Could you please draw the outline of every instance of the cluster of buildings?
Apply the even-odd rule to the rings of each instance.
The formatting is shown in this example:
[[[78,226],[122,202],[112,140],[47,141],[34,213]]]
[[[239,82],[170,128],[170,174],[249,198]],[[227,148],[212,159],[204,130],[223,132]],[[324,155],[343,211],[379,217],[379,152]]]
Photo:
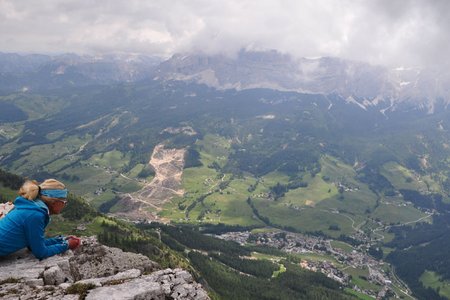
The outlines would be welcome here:
[[[340,283],[346,286],[349,285],[351,277],[335,267],[333,264],[327,261],[314,261],[302,260],[300,264],[301,267],[308,270],[315,272],[320,272],[326,275],[327,277],[339,282]]]
[[[352,192],[359,191],[359,187],[357,186],[353,186],[346,184],[342,182],[339,182],[335,183],[335,185],[339,190],[347,192]]]
[[[242,245],[249,243],[273,247],[287,253],[307,254],[310,253],[331,256],[335,261],[339,263],[339,268],[331,261],[316,259],[304,259],[300,262],[300,266],[311,271],[323,273],[328,277],[346,286],[352,287],[355,290],[378,298],[389,291],[392,283],[389,276],[383,269],[384,263],[375,259],[366,253],[361,249],[344,250],[337,247],[333,247],[330,240],[323,237],[319,237],[281,231],[277,231],[260,233],[251,233],[247,231],[245,232],[230,232],[217,236],[222,239],[235,241]],[[380,287],[379,291],[375,291],[366,289],[362,289],[356,286],[351,286],[351,276],[344,271],[348,268],[352,268],[368,270],[368,275],[362,278]]]

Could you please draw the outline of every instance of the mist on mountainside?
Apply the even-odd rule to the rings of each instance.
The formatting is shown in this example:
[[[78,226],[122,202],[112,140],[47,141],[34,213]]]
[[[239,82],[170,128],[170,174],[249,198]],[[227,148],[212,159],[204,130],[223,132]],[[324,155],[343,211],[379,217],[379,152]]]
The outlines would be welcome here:
[[[241,51],[237,57],[194,55],[176,55],[167,60],[130,56],[95,57],[71,55],[50,56],[2,54],[9,63],[4,65],[2,76],[7,79],[1,100],[0,162],[9,171],[41,180],[52,176],[64,180],[73,192],[83,196],[99,211],[137,222],[148,221],[229,226],[240,226],[240,230],[265,228],[315,236],[317,248],[308,248],[302,236],[289,237],[299,245],[295,251],[308,251],[342,260],[356,272],[366,273],[366,260],[370,260],[372,273],[366,275],[362,285],[337,268],[321,266],[326,274],[334,274],[343,285],[357,284],[357,290],[373,296],[396,292],[385,283],[393,280],[392,270],[383,271],[381,262],[369,257],[384,258],[399,266],[399,274],[404,274],[403,260],[409,259],[409,255],[396,256],[404,235],[410,236],[407,245],[416,245],[414,230],[404,232],[402,227],[417,223],[425,230],[443,230],[437,215],[446,214],[450,197],[446,189],[450,170],[447,160],[450,144],[447,99],[439,85],[434,85],[435,92],[420,88],[428,83],[425,71],[398,70],[335,58],[297,59],[274,51],[264,52]],[[402,275],[419,295],[437,295],[421,287],[421,274],[428,269],[444,274],[430,258],[430,264],[418,267],[416,276]],[[351,256],[321,242],[322,238],[341,243],[356,251]],[[437,240],[429,236],[430,247],[441,247],[446,240]],[[245,239],[266,244],[266,240],[250,235]],[[431,218],[437,222],[434,229],[426,227]],[[282,239],[277,236],[274,241],[284,250]],[[225,263],[233,265],[236,259],[228,256]],[[395,253],[388,258],[381,249]],[[348,263],[357,259],[364,259],[359,264]],[[395,281],[396,289],[403,283]]]
[[[23,177],[41,181],[52,177],[65,183],[71,193],[66,211],[54,218],[46,233],[96,237],[101,244],[144,255],[166,268],[182,268],[187,271],[157,271],[163,284],[155,289],[157,297],[229,299],[450,299],[450,256],[446,250],[450,245],[450,139],[449,2],[408,0],[362,2],[346,1],[228,1],[217,3],[202,0],[191,2],[158,0],[97,3],[47,1],[37,6],[27,0],[0,1],[0,184],[0,216],[8,210]],[[94,298],[105,290],[127,290],[149,276],[128,266],[108,279],[96,279],[95,287],[85,283],[54,287],[46,283],[78,278],[74,270],[47,264],[44,271],[29,277],[0,279],[0,298],[10,293],[27,295],[32,286],[45,284],[41,294],[50,297],[75,292],[81,297]],[[193,285],[168,283],[178,275]],[[135,278],[116,279],[134,273]]]

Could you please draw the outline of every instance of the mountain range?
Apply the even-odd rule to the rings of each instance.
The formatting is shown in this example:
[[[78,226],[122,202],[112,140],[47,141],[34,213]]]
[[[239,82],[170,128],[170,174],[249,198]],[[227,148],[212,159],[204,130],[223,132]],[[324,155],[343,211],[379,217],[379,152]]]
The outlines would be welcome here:
[[[259,52],[242,50],[234,56],[195,54],[177,54],[166,60],[157,57],[134,54],[101,55],[97,56],[66,54],[53,56],[34,54],[25,55],[0,53],[0,89],[8,91],[63,87],[68,86],[79,86],[148,80],[173,80],[193,82],[220,89],[240,89],[265,88],[283,91],[292,91],[309,94],[337,95],[363,109],[375,107],[382,113],[390,111],[417,109],[432,113],[439,107],[450,104],[450,71],[444,67],[440,69],[398,68],[391,68],[332,57],[308,58],[297,58],[274,51]]]
[[[249,231],[230,236],[240,243],[270,241],[268,231],[275,236],[270,245],[290,244],[285,232],[313,235],[317,247],[301,248],[298,256],[261,249],[257,251],[298,262],[312,260],[301,251],[313,251],[321,260],[338,261],[337,269],[324,266],[355,292],[382,297],[387,294],[410,298],[411,293],[421,299],[450,298],[450,291],[445,291],[450,275],[445,266],[450,257],[445,251],[450,243],[448,235],[450,208],[450,147],[449,72],[436,69],[390,68],[336,58],[297,58],[274,51],[259,52],[241,51],[234,56],[194,54],[179,54],[167,59],[128,54],[95,56],[68,54],[52,56],[38,55],[0,54],[0,165],[8,171],[37,180],[56,178],[65,182],[72,192],[86,198],[91,206],[102,212],[138,222],[144,220],[170,221],[178,225],[176,230],[160,225],[160,238],[182,253],[188,253],[180,243],[194,249],[209,251],[216,242],[198,233],[206,228],[216,231]],[[246,247],[238,257],[192,252],[190,256],[202,272],[209,273],[207,281],[230,299],[238,299],[230,294],[240,283],[239,293],[242,299],[248,283],[259,288],[250,292],[260,300],[259,286],[267,286],[267,280],[240,281],[232,269],[251,274],[241,257],[252,255]],[[264,266],[258,259],[254,264],[265,269],[263,277],[279,276],[283,269],[277,265]],[[288,269],[280,283],[297,288],[296,269]],[[121,244],[111,231],[102,237],[106,240]],[[231,269],[224,269],[217,260],[226,260]],[[299,245],[310,238],[297,237]],[[399,280],[395,274],[399,274],[412,290]],[[140,247],[139,241],[130,240],[136,249]],[[178,229],[187,223],[190,232]],[[369,255],[377,258],[368,267]],[[237,255],[232,242],[230,254]]]
[[[14,53],[0,53],[0,89],[6,91],[17,91],[40,90],[50,88],[93,85],[135,81],[143,79],[149,75],[153,67],[160,63],[160,58],[140,55],[128,55],[122,54],[93,56],[72,54],[52,55],[32,54],[22,55]]]

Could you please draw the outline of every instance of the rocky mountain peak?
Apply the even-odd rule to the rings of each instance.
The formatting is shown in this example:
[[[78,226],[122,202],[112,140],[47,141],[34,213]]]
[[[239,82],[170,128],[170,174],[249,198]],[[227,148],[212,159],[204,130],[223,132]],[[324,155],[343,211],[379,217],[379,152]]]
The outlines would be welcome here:
[[[400,105],[406,104],[419,109],[426,109],[430,112],[434,111],[435,104],[441,102],[448,104],[450,100],[450,72],[444,69],[390,68],[332,57],[306,58],[297,58],[274,51],[259,52],[242,50],[235,56],[195,54],[183,55],[175,55],[170,59],[161,63],[155,72],[155,79],[188,81],[203,84],[220,89],[238,89],[265,88],[311,94],[336,95],[344,99],[352,99],[352,103],[364,108],[381,104],[383,110],[395,110]]]
[[[99,244],[93,236],[89,238],[83,238],[81,247],[74,251],[68,251],[64,254],[51,257],[40,261],[35,258],[26,250],[19,251],[9,256],[0,258],[0,299],[7,299],[156,299],[194,299],[205,300],[209,298],[205,290],[193,278],[188,272],[181,269],[169,269],[161,270],[159,265],[140,254],[125,252],[117,248],[109,247]]]
[[[450,102],[450,70],[444,66],[425,69],[400,67],[391,68],[333,57],[299,58],[273,50],[269,51],[257,51],[241,50],[234,55],[194,53],[176,54],[164,61],[160,58],[135,54],[116,54],[92,56],[87,55],[65,54],[51,56],[34,54],[26,55],[0,53],[0,90],[11,91],[27,91],[65,87],[115,84],[123,82],[134,82],[152,78],[156,80],[169,81],[175,80],[203,84],[219,89],[238,89],[266,88],[284,91],[292,91],[309,94],[336,95],[364,109],[375,106],[383,113],[402,108],[432,112],[440,105],[448,106]]]

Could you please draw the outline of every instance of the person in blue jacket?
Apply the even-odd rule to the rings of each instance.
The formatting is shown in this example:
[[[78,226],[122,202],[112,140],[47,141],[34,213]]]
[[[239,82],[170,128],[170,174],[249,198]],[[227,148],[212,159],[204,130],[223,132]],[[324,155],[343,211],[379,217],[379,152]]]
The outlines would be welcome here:
[[[6,256],[23,248],[28,247],[37,259],[43,259],[58,254],[62,253],[69,249],[76,249],[80,244],[80,239],[72,236],[67,238],[62,236],[51,238],[45,238],[45,229],[50,220],[50,215],[59,214],[65,206],[67,202],[67,190],[64,184],[54,179],[48,179],[39,185],[34,181],[26,181],[19,190],[19,195],[14,202],[14,208],[4,218],[0,219],[0,256]]]

